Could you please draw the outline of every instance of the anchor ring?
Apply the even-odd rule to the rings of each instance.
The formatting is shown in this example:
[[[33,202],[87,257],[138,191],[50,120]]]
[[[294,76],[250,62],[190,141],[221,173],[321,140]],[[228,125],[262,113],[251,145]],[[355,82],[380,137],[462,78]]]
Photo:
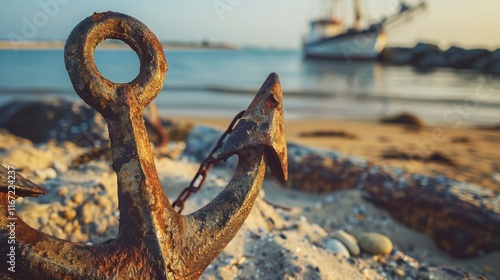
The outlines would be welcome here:
[[[148,105],[158,94],[163,86],[166,72],[168,68],[161,43],[154,34],[145,24],[134,18],[127,15],[115,12],[106,12],[102,13],[95,13],[84,20],[73,29],[66,42],[64,52],[66,68],[74,88],[78,95],[88,104],[103,115],[113,112],[114,105],[120,103],[118,93],[123,90],[130,91],[136,96],[141,109]],[[123,41],[135,51],[140,61],[140,70],[138,76],[128,83],[114,83],[103,76],[98,70],[94,61],[94,51],[97,45],[107,39],[117,39]]]

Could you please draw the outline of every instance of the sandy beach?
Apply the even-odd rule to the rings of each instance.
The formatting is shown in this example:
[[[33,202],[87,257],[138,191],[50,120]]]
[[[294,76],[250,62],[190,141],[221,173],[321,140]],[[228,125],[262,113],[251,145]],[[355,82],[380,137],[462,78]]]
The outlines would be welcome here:
[[[440,250],[428,236],[402,224],[385,211],[366,201],[359,189],[346,190],[317,194],[282,188],[274,179],[267,179],[250,215],[241,229],[218,258],[207,269],[200,279],[455,279],[460,276],[469,279],[496,279],[500,277],[499,252],[468,258],[455,258]],[[500,131],[496,129],[466,127],[457,129],[425,126],[418,128],[412,126],[341,120],[286,120],[286,136],[288,141],[312,147],[319,147],[366,159],[373,163],[407,169],[413,173],[434,176],[443,175],[491,189],[500,190],[500,153],[495,148],[500,141]],[[65,141],[36,144],[3,131],[0,135],[0,163],[16,166],[25,176],[46,189],[48,194],[37,199],[19,199],[19,216],[31,226],[59,238],[87,244],[99,244],[115,237],[118,229],[118,218],[116,190],[116,176],[110,167],[109,157],[103,156],[72,169],[71,160],[90,150]],[[181,139],[172,139],[169,148],[155,149],[157,169],[164,189],[172,202],[195,174],[198,164],[177,158],[186,145]],[[365,233],[374,232],[387,236],[392,243],[389,255],[370,253],[362,249],[359,256],[335,244],[338,230],[342,230],[360,240]],[[185,215],[200,208],[220,192],[233,174],[226,168],[215,168],[210,174],[204,189],[188,200]],[[223,130],[231,120],[222,118],[167,117],[173,124],[186,130],[197,125],[206,125]],[[400,159],[385,159],[384,154],[393,155],[394,151],[410,154],[423,144],[429,148],[420,155],[426,162]],[[431,157],[440,153],[443,157]]]

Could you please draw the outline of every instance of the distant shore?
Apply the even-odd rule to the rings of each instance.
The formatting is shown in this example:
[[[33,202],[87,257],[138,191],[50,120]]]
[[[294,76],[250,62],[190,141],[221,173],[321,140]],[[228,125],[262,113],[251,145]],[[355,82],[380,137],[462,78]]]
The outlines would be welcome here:
[[[0,41],[0,50],[62,50],[64,47],[65,41],[5,41]],[[235,50],[239,50],[238,46],[227,43],[194,42],[162,42],[163,49],[173,50],[171,49],[180,50],[216,49]],[[106,41],[100,43],[96,49],[115,50],[130,49],[130,47],[121,41]]]

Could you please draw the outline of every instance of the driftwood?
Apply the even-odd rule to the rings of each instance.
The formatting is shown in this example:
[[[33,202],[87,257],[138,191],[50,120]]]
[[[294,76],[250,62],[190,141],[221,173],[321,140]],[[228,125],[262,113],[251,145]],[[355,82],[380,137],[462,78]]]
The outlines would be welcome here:
[[[408,173],[401,169],[377,166],[353,157],[346,157],[334,152],[308,148],[295,145],[289,145],[289,166],[290,176],[285,187],[308,192],[323,193],[342,189],[357,188],[363,190],[365,199],[388,211],[396,219],[409,226],[430,236],[440,248],[452,255],[460,257],[474,256],[482,252],[491,252],[500,250],[500,193],[493,190],[482,188],[476,185],[442,177],[430,177]]]

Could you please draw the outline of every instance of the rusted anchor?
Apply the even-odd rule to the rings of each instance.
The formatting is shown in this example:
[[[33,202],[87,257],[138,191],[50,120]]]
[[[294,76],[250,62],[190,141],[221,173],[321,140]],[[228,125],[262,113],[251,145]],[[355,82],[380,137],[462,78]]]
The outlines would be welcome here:
[[[265,174],[267,161],[280,180],[287,179],[287,163],[283,121],[282,94],[277,74],[270,75],[223,146],[218,156],[222,159],[237,153],[239,160],[236,172],[226,188],[210,203],[198,211],[184,217],[175,211],[161,188],[142,117],[142,109],[154,99],[162,87],[167,67],[162,48],[156,37],[144,24],[129,16],[112,12],[94,14],[77,25],[68,38],[65,48],[65,63],[75,90],[82,99],[103,115],[108,123],[113,157],[113,166],[118,178],[118,193],[120,216],[118,237],[107,244],[89,246],[58,239],[33,229],[17,217],[15,231],[16,273],[9,272],[4,260],[0,265],[1,271],[11,278],[28,279],[196,279],[235,235],[249,213],[260,189]],[[125,42],[138,54],[140,61],[140,74],[132,81],[125,84],[116,84],[103,77],[97,70],[93,60],[93,51],[97,44],[108,38],[118,39]],[[0,215],[1,256],[5,257],[9,251],[6,206],[8,202],[6,182],[1,181],[0,203],[2,208]],[[23,192],[15,194],[22,196],[41,194],[41,190],[23,180],[18,182]]]

